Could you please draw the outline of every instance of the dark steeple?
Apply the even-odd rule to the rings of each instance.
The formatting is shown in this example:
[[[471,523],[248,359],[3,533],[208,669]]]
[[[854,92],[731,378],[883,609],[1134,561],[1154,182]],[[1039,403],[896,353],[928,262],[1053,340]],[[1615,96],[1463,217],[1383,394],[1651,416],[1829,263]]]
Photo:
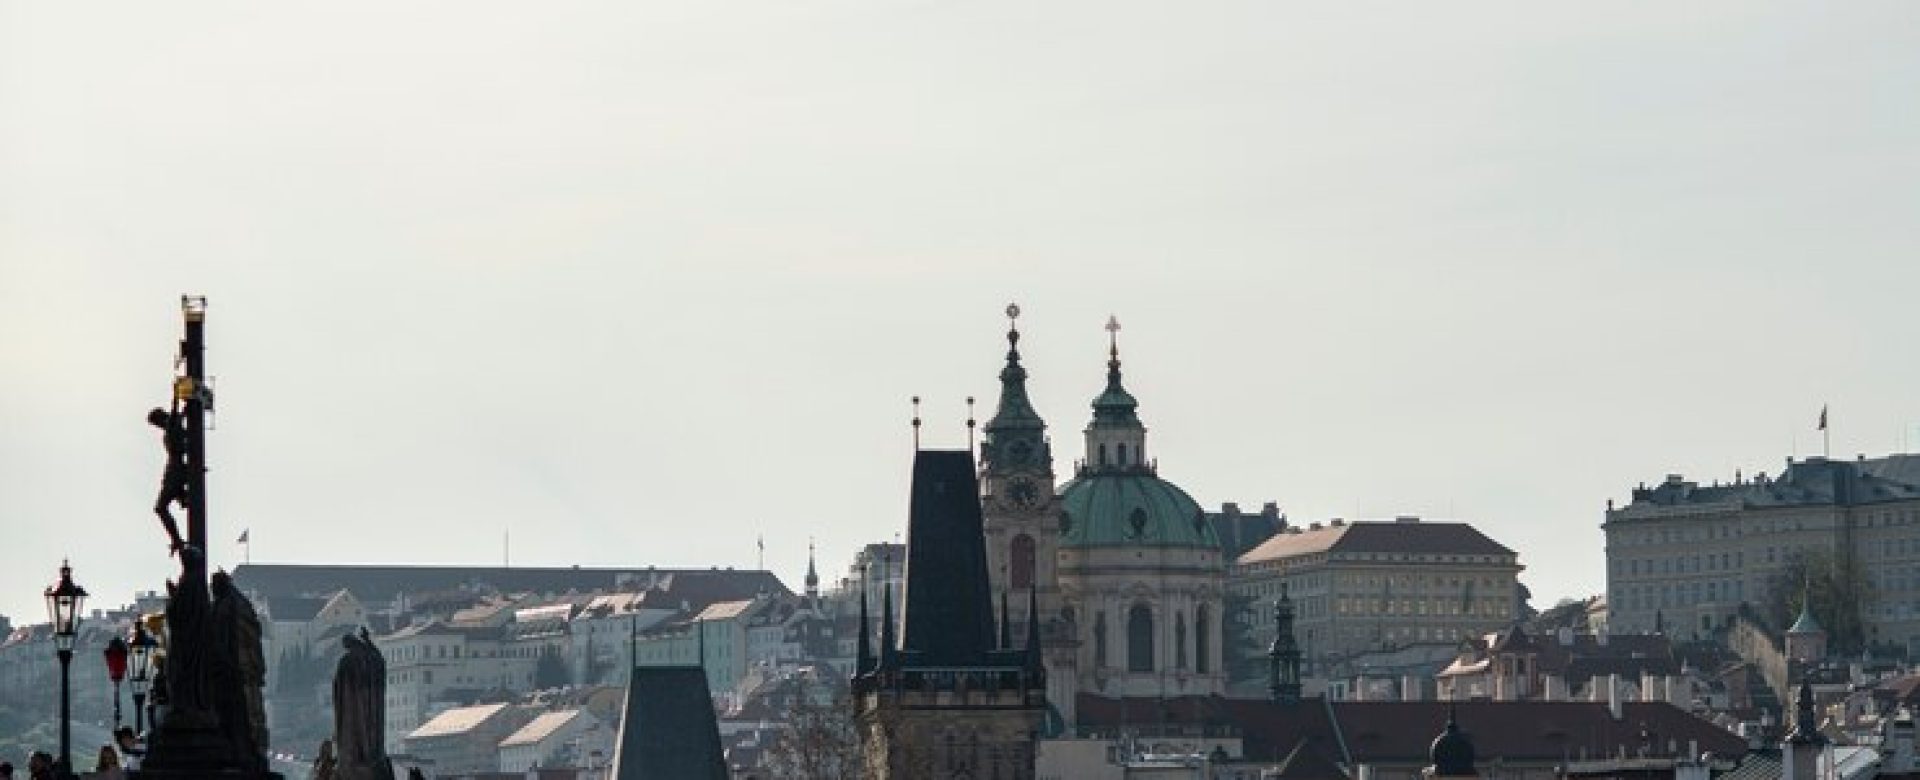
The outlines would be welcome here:
[[[863,570],[859,599],[859,635],[855,675],[864,675],[873,671],[873,652],[872,654],[867,589]]]
[[[1268,654],[1270,663],[1270,695],[1275,701],[1286,702],[1299,701],[1301,694],[1300,667],[1301,654],[1293,632],[1294,609],[1289,596],[1287,584],[1283,582],[1274,610],[1275,637]]]
[[[814,543],[810,539],[808,567],[804,580],[805,592],[809,599],[816,598],[818,594],[818,587],[819,579],[816,568]]]
[[[995,639],[978,483],[971,454],[965,451],[923,450],[915,454],[907,547],[904,629],[901,650],[910,664],[932,666],[966,666],[987,664]]]
[[[1814,704],[1810,683],[1803,679],[1797,694],[1793,729],[1787,738],[1788,742],[1797,745],[1821,745],[1826,743],[1827,739],[1819,730],[1818,717]]]
[[[996,412],[983,428],[986,436],[982,454],[983,463],[989,470],[1005,471],[1029,468],[1043,468],[1050,464],[1051,458],[1045,438],[1045,424],[1031,403],[1026,388],[1027,370],[1021,365],[1018,344],[1020,337],[1016,321],[1020,311],[1017,304],[1009,304],[1006,311],[1010,321],[1007,337],[1009,346],[1005,365],[1000,373],[1001,390]]]
[[[898,648],[896,640],[895,628],[896,624],[893,605],[892,590],[890,583],[890,571],[887,565],[887,559],[883,556],[883,575],[882,579],[883,595],[883,609],[879,657],[879,667],[885,671],[897,668],[896,652]]]

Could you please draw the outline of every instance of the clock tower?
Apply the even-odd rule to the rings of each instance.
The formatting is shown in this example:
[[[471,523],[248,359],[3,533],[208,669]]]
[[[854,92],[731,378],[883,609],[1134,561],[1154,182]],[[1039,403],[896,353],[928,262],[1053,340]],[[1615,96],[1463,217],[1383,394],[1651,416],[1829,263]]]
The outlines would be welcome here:
[[[995,596],[1010,594],[1012,603],[1022,605],[1009,623],[1023,634],[1029,624],[1024,607],[1031,601],[1022,594],[1034,589],[1042,626],[1058,615],[1058,592],[1055,570],[1060,531],[1059,522],[1060,505],[1056,492],[1052,456],[1044,422],[1033,407],[1026,390],[1027,373],[1019,358],[1018,306],[1010,303],[1006,310],[1009,321],[1007,362],[1000,373],[1001,390],[997,410],[984,427],[980,475],[989,579]],[[1025,636],[1015,636],[1013,646],[1024,646]]]

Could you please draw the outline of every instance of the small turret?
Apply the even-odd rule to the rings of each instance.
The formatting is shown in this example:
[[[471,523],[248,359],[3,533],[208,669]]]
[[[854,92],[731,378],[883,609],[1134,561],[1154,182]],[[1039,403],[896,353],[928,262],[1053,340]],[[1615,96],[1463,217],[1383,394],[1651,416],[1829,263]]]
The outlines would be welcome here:
[[[1301,698],[1300,661],[1301,654],[1293,630],[1294,611],[1287,583],[1281,582],[1281,591],[1274,608],[1275,637],[1269,650],[1270,674],[1269,692],[1273,700],[1280,702],[1295,702]]]
[[[805,594],[809,600],[817,600],[819,580],[815,560],[815,546],[811,539],[809,545],[809,551],[808,568],[804,578]]]

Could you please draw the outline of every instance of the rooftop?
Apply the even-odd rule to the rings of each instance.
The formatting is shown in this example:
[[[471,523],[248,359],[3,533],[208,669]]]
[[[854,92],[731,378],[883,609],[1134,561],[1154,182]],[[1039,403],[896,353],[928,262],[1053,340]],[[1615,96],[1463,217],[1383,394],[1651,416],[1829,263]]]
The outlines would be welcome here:
[[[406,739],[418,739],[461,734],[476,728],[498,714],[509,705],[503,703],[457,708],[443,712],[428,721],[407,735]]]
[[[1239,559],[1240,564],[1260,563],[1303,555],[1326,553],[1447,554],[1510,556],[1514,551],[1494,541],[1468,523],[1402,520],[1398,521],[1366,521],[1328,524],[1317,528],[1300,529],[1296,526],[1267,540]]]
[[[536,744],[550,736],[561,728],[582,715],[582,711],[577,709],[569,709],[542,713],[501,742],[500,747]]]

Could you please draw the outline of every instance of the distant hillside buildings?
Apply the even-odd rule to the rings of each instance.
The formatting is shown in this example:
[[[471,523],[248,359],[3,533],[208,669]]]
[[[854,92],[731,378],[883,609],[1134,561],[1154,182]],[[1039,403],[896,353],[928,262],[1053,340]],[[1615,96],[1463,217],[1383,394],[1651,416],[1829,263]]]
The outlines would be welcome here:
[[[1703,636],[1728,623],[1743,603],[1756,607],[1786,600],[1775,588],[1801,589],[1806,583],[1784,581],[1797,562],[1828,566],[1815,573],[1815,593],[1831,585],[1820,576],[1837,564],[1862,586],[1844,599],[1857,613],[1864,643],[1920,651],[1920,455],[1895,455],[1876,459],[1832,460],[1822,457],[1791,460],[1780,474],[1735,475],[1730,482],[1702,485],[1672,474],[1659,484],[1634,488],[1630,503],[1607,510],[1604,524],[1610,625],[1615,632],[1665,631],[1678,636]]]

